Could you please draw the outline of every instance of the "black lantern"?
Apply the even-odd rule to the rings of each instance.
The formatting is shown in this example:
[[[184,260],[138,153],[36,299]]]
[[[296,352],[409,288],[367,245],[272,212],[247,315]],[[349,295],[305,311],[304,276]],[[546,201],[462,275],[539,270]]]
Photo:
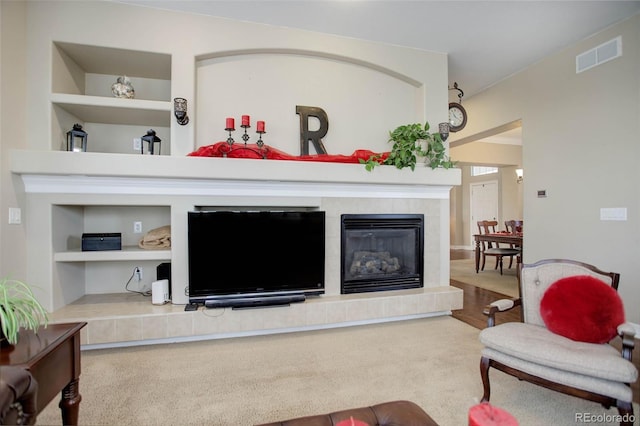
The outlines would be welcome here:
[[[148,154],[153,155],[155,154],[160,155],[161,145],[161,139],[156,136],[156,131],[150,128],[145,135],[141,137],[141,154],[144,154],[144,142],[148,142]],[[158,148],[157,153],[155,153],[155,143],[158,143]]]
[[[72,130],[67,132],[67,151],[78,152],[86,152],[87,144],[87,138],[88,134],[83,130],[81,124],[74,124]]]

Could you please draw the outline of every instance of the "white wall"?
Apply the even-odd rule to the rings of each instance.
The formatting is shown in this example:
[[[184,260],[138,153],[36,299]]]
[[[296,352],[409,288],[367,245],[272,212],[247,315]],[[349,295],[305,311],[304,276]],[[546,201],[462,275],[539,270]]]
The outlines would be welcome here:
[[[267,133],[263,138],[266,143],[292,155],[300,155],[299,139],[300,121],[295,112],[297,105],[321,107],[327,114],[329,123],[327,135],[321,139],[329,154],[350,154],[356,149],[377,147],[388,151],[388,131],[403,123],[423,122],[423,108],[419,107],[424,95],[422,86],[375,69],[351,62],[348,57],[327,59],[325,53],[316,56],[265,51],[259,54],[248,54],[197,61],[198,118],[196,128],[196,145],[201,146],[225,140],[229,134],[224,131],[226,117],[236,117],[236,132],[232,135],[237,142],[241,142],[240,116],[247,114],[251,116],[250,143],[256,142],[255,125],[257,120],[265,120]],[[317,120],[310,119],[310,130],[318,130]],[[308,152],[315,153],[312,145]]]
[[[22,211],[22,224],[8,224],[8,208],[24,208],[25,200],[20,177],[10,174],[8,149],[25,147],[28,124],[26,102],[25,104],[27,86],[26,75],[26,58],[24,54],[26,46],[26,36],[24,25],[26,17],[26,2],[9,2],[1,1],[0,6],[0,177],[0,255],[0,277],[8,276],[17,279],[24,279],[26,267],[25,211]]]
[[[523,128],[524,214],[526,229],[524,244],[524,262],[529,263],[545,258],[571,258],[593,264],[604,270],[621,272],[620,293],[624,299],[627,319],[640,324],[640,270],[637,265],[640,254],[640,170],[637,163],[640,157],[640,16],[636,15],[542,61],[464,102],[470,118],[466,128],[454,136],[454,140],[468,137],[521,119]],[[622,35],[623,56],[580,74],[575,74],[575,55]],[[600,221],[599,216],[602,207],[625,207],[629,218],[625,221]],[[537,190],[547,190],[548,198],[537,198]]]

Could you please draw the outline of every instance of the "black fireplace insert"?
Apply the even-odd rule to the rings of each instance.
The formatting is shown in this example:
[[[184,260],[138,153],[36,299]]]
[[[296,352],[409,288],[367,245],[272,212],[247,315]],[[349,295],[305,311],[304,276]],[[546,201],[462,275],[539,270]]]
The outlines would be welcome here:
[[[341,218],[341,294],[420,288],[423,287],[424,248],[424,214],[366,214],[362,215],[344,214]]]

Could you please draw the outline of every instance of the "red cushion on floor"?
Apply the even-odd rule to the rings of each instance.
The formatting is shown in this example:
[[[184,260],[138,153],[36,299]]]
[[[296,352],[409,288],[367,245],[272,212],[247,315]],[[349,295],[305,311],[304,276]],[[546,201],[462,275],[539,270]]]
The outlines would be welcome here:
[[[594,277],[585,275],[583,276],[574,276],[561,279],[552,284],[544,294],[540,304],[541,317],[550,331],[576,341],[595,343],[606,343],[617,335],[617,326],[624,322],[624,310],[622,301],[616,290],[604,282]]]

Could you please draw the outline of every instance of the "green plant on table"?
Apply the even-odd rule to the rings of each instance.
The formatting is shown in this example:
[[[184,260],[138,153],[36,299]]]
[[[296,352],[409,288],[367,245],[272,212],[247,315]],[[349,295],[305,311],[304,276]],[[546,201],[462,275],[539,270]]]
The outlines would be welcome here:
[[[409,167],[414,171],[419,157],[424,157],[426,163],[433,169],[440,167],[448,169],[456,166],[454,162],[446,154],[446,149],[443,140],[439,133],[429,133],[429,122],[425,122],[424,126],[418,123],[403,125],[398,127],[389,133],[389,142],[393,142],[393,146],[387,157],[383,161],[381,155],[376,155],[371,157],[367,160],[360,160],[365,166],[366,170],[371,171],[376,166],[380,164],[387,165],[393,165],[399,169]]]
[[[30,287],[23,282],[6,278],[0,278],[0,327],[3,335],[10,345],[17,343],[20,329],[22,326],[26,329],[36,331],[40,325],[46,326],[48,322],[48,316],[45,310],[35,297]]]

